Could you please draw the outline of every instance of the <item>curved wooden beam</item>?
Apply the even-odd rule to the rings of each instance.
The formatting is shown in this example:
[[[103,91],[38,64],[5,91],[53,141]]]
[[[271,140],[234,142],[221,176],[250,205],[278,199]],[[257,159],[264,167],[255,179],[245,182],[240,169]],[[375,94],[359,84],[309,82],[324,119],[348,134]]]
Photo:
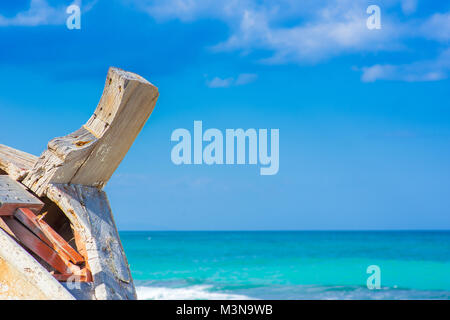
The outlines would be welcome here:
[[[139,75],[116,68],[109,68],[102,97],[93,115],[85,125],[75,132],[64,137],[52,139],[48,144],[48,149],[44,152],[23,181],[23,183],[40,196],[44,195],[49,184],[75,184],[95,187],[101,190],[106,184],[123,159],[152,112],[159,95],[157,88]]]

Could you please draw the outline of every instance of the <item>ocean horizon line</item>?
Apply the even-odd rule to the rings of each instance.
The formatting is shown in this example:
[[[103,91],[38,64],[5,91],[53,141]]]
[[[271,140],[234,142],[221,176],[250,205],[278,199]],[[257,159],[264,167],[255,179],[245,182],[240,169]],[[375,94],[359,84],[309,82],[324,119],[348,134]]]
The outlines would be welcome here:
[[[300,230],[296,229],[288,230],[230,230],[157,230],[145,229],[138,230],[140,229],[133,230],[119,229],[119,232],[175,232],[173,233],[180,232],[225,232],[252,232],[256,233],[261,232],[450,232],[450,229],[322,229]]]

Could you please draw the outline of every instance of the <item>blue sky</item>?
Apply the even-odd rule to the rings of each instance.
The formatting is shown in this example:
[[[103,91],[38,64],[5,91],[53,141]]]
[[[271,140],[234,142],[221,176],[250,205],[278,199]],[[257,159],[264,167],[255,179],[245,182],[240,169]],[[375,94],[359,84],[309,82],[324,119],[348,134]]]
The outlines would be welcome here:
[[[160,96],[154,113],[106,188],[119,229],[179,230],[450,229],[450,3],[442,1],[387,0],[383,1],[275,1],[253,0],[232,1],[182,0],[150,1],[75,1],[81,8],[81,30],[67,30],[65,10],[72,1],[3,1],[0,5],[0,143],[39,155],[53,137],[65,135],[79,128],[91,115],[100,97],[108,67],[115,66],[141,74],[159,88]],[[259,176],[259,165],[175,166],[170,159],[172,130],[179,128],[193,129],[193,120],[203,120],[203,128],[255,128],[280,129],[280,171],[274,176]],[[368,30],[366,8],[370,3],[381,7],[381,30]]]

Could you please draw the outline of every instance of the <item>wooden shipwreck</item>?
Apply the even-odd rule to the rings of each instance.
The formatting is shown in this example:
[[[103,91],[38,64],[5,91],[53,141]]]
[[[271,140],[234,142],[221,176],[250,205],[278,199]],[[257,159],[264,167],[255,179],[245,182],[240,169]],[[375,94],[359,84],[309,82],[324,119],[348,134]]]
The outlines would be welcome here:
[[[152,112],[158,97],[158,89],[139,75],[110,67],[99,104],[91,118],[79,130],[66,136],[53,139],[39,158],[30,154],[0,144],[0,299],[137,299],[128,263],[123,249],[106,194],[102,190],[126,154]]]

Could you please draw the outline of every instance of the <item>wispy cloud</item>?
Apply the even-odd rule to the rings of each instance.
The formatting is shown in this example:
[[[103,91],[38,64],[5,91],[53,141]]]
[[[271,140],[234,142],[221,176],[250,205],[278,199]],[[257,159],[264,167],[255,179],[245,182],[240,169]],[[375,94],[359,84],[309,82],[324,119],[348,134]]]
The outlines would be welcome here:
[[[65,9],[61,8],[55,8],[51,6],[44,0],[31,0],[30,6],[28,10],[19,13],[13,17],[9,18],[0,15],[0,26],[32,26],[54,24],[60,24],[64,22],[65,18]]]
[[[17,13],[14,17],[7,17],[0,15],[0,27],[11,26],[25,26],[54,25],[64,24],[67,18],[66,9],[67,5],[52,6],[45,0],[31,0],[29,8],[25,11]],[[76,0],[71,3],[80,6],[84,12],[89,11],[95,4],[97,0],[88,3],[82,7],[81,4],[81,0]]]
[[[235,85],[240,86],[238,85],[243,85],[248,84],[255,81],[258,77],[257,74],[243,73],[245,74],[240,74],[237,78],[235,82]]]
[[[256,80],[258,76],[256,74],[246,73],[242,73],[244,74],[239,74],[236,79],[232,77],[227,78],[223,78],[215,77],[212,80],[208,80],[206,83],[208,87],[213,88],[226,88],[232,86],[240,86],[248,84],[255,81]]]
[[[340,5],[340,1],[336,5],[329,5],[323,8],[319,8],[317,12],[311,13],[311,17],[307,17],[307,22],[287,27],[273,23],[275,14],[248,10],[244,12],[237,31],[226,41],[217,45],[213,48],[222,51],[241,50],[245,52],[250,52],[256,49],[260,49],[272,52],[271,56],[260,61],[271,64],[296,63],[316,63],[344,53],[390,50],[398,49],[398,45],[395,40],[401,37],[403,28],[399,28],[387,18],[383,20],[383,31],[378,32],[370,30],[366,27],[365,7],[356,2],[346,5]]]
[[[428,17],[415,17],[419,7],[419,0],[392,0],[382,3],[382,30],[369,30],[366,26],[367,15],[366,8],[373,1],[336,0],[338,1],[310,0],[301,1],[293,0],[268,1],[244,0],[217,1],[213,0],[170,0],[162,1],[148,0],[136,2],[140,8],[159,21],[175,19],[186,22],[204,18],[220,20],[228,25],[230,32],[228,39],[211,47],[216,51],[239,51],[246,55],[258,50],[269,54],[259,62],[270,64],[294,63],[299,64],[313,64],[345,54],[401,50],[408,49],[408,40],[417,38],[440,42],[447,45],[450,38],[450,12],[438,13]],[[231,86],[231,79],[218,79],[211,84],[222,86]],[[429,79],[442,77],[442,71],[428,74]],[[388,73],[389,67],[385,66],[380,73]],[[375,67],[371,73],[376,73]],[[399,18],[399,14],[404,16]]]
[[[418,0],[402,0],[401,2],[401,6],[403,13],[408,15],[414,13],[417,9],[418,4]]]
[[[214,77],[212,80],[208,81],[207,82],[207,86],[211,88],[225,88],[231,86],[233,82],[233,78],[230,78],[222,79],[218,77]]]
[[[419,36],[429,39],[438,41],[446,43],[450,40],[450,12],[444,14],[438,13],[433,15],[418,26]]]
[[[431,60],[426,60],[414,62],[409,64],[393,65],[386,64],[382,65],[379,64],[362,68],[362,72],[361,80],[365,82],[373,82],[379,80],[392,80],[413,82],[422,81],[435,81],[448,78],[450,71],[450,49],[447,49],[435,59]]]
[[[382,30],[376,31],[368,30],[366,26],[366,8],[372,2],[364,1],[340,0],[336,1],[308,0],[300,2],[293,0],[284,0],[275,2],[250,0],[233,1],[189,0],[169,0],[167,1],[149,1],[139,2],[139,6],[149,14],[158,20],[177,19],[184,21],[190,21],[203,18],[216,19],[223,21],[228,25],[231,31],[231,36],[224,42],[214,46],[215,50],[225,51],[238,50],[248,53],[259,48],[273,53],[262,61],[268,63],[284,63],[288,62],[305,63],[317,62],[343,53],[367,51],[392,50],[402,46],[396,41],[406,37],[411,30],[409,25],[401,25],[383,11]],[[403,12],[413,13],[418,5],[416,0],[392,0],[382,8],[401,4]],[[286,25],[284,21],[295,21]]]

